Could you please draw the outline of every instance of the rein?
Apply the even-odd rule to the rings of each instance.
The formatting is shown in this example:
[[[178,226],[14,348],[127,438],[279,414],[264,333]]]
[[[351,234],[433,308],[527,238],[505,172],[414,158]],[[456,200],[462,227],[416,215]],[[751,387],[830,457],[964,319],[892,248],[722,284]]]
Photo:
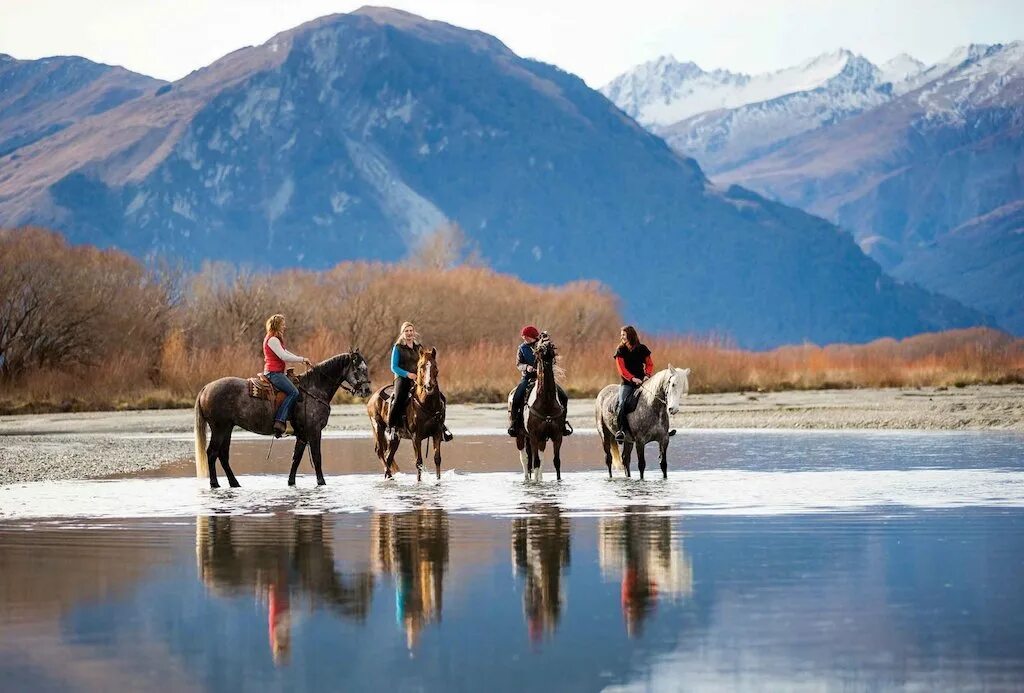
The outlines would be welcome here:
[[[329,400],[319,395],[301,384],[296,384],[297,387],[301,392],[330,409],[331,405]],[[340,379],[334,390],[341,389],[353,395],[357,394],[354,387],[347,382],[344,373],[340,377]],[[304,374],[304,376],[317,368],[315,365]]]
[[[657,391],[647,390],[652,396],[655,400],[659,401],[668,406],[667,399],[660,397]],[[639,397],[640,390],[646,389],[647,383],[653,379],[649,378],[649,379],[639,386],[636,391],[634,396]]]

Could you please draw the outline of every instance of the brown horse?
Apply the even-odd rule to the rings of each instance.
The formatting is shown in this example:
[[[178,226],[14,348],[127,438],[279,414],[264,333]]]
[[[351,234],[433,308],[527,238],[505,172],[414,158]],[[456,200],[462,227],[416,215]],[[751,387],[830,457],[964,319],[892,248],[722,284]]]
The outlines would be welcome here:
[[[416,385],[409,397],[405,409],[405,424],[389,438],[386,434],[388,416],[392,399],[385,393],[391,386],[381,388],[371,396],[367,404],[367,409],[374,435],[376,453],[384,467],[384,478],[392,478],[399,468],[394,459],[401,438],[411,439],[416,454],[417,480],[422,480],[423,457],[422,442],[429,439],[433,441],[433,454],[437,478],[441,477],[441,446],[445,429],[445,402],[438,385],[438,370],[435,347],[427,351],[420,347],[417,368]]]
[[[558,480],[560,481],[560,449],[565,428],[567,412],[559,401],[554,373],[556,348],[547,335],[543,334],[533,348],[537,358],[537,383],[527,401],[524,413],[524,426],[520,427],[516,440],[526,480],[541,481],[541,469],[540,452],[545,450],[547,442],[551,441],[553,448],[553,462]]]

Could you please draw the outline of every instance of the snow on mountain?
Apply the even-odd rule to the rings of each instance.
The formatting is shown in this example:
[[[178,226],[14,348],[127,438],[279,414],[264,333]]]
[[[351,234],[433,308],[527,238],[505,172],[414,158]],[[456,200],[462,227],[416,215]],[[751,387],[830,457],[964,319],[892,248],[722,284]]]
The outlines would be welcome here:
[[[915,77],[928,68],[926,64],[905,53],[901,53],[880,66],[881,77],[883,81],[893,84],[894,89],[898,90],[902,84]]]
[[[668,126],[698,114],[720,109],[732,108],[773,99],[787,94],[815,89],[841,74],[855,56],[848,50],[842,49],[815,57],[796,66],[772,72],[750,75],[723,70],[705,71],[692,62],[678,62],[673,56],[663,56],[643,64],[621,75],[600,90],[628,114],[646,126]]]
[[[806,62],[795,68],[775,74],[771,83],[777,87],[784,84],[788,91],[771,99],[705,112],[668,126],[651,126],[652,130],[663,136],[674,149],[695,158],[712,174],[729,169],[768,151],[777,144],[804,132],[837,122],[886,102],[892,98],[892,89],[879,69],[866,59],[846,51],[837,51]]]

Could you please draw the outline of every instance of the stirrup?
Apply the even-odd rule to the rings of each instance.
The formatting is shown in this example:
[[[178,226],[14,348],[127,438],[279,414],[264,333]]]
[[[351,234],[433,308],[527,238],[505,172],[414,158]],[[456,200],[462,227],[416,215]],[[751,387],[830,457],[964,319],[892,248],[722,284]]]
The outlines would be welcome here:
[[[567,420],[564,424],[563,432],[563,436],[569,436],[573,434],[574,430],[570,423]]]
[[[621,444],[625,442],[625,432],[619,429],[614,435],[616,442]]]
[[[669,438],[670,437],[675,436],[677,432],[676,429],[670,429],[668,433]]]
[[[442,435],[442,439],[446,442],[453,440],[454,436],[448,428],[444,426]]]

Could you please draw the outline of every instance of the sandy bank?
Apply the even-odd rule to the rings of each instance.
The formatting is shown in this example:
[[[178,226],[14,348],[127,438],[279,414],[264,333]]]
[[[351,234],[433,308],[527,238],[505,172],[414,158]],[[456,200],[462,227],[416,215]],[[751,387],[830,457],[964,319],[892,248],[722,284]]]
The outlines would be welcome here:
[[[957,389],[796,391],[777,393],[736,393],[687,396],[673,423],[679,429],[724,428],[970,430],[1024,430],[1024,385],[974,386]],[[191,437],[193,414],[191,410],[54,414],[0,417],[0,484],[49,479],[93,478],[151,468],[192,455]],[[500,433],[506,425],[505,406],[498,404],[451,405],[447,423],[456,434]],[[335,405],[326,434],[367,431],[365,408],[360,405]],[[593,428],[593,400],[573,400],[570,405],[570,420],[580,432]]]

